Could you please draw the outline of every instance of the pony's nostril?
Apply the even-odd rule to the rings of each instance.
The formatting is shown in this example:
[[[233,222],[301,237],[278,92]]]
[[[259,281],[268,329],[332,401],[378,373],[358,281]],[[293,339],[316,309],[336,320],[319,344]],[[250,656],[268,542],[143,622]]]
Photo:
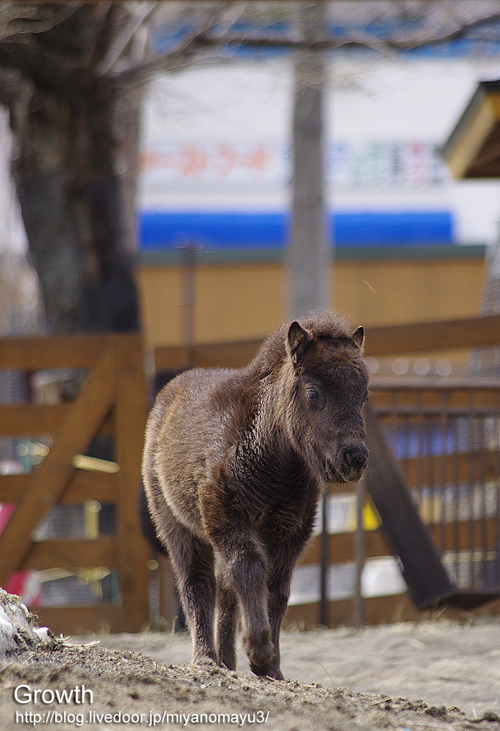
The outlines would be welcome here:
[[[368,457],[368,450],[363,446],[361,447],[349,447],[344,449],[343,456],[343,461],[349,468],[354,469],[363,469],[366,465]]]

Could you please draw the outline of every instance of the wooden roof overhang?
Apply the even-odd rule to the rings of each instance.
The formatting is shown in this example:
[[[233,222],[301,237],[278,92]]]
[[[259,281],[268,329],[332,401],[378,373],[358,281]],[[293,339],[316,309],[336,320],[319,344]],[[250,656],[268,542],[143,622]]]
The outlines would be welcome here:
[[[500,80],[480,82],[463,113],[442,149],[442,155],[455,179],[472,178],[500,178]]]

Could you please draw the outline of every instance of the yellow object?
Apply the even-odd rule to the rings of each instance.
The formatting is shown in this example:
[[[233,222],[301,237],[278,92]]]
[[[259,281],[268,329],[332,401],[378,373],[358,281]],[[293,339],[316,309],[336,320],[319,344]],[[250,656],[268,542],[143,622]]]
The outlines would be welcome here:
[[[382,522],[378,513],[370,500],[366,500],[363,506],[362,517],[364,530],[370,531],[378,529],[381,526]]]
[[[78,454],[73,457],[73,463],[74,467],[85,470],[103,472],[112,474],[118,472],[120,468],[116,462],[90,457]]]

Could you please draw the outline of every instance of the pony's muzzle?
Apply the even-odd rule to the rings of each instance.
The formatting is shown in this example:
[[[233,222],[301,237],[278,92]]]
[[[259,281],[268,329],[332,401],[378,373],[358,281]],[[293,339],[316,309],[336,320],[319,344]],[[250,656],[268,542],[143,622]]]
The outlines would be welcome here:
[[[340,456],[341,460],[341,468],[342,474],[345,480],[351,482],[359,480],[368,465],[368,449],[362,444],[360,445],[350,445],[343,448]]]

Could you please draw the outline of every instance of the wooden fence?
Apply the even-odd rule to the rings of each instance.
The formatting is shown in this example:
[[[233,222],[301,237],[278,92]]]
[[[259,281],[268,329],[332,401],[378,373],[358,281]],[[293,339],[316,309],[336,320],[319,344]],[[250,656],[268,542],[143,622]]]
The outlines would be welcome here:
[[[498,538],[500,527],[500,502],[498,461],[500,452],[495,428],[500,424],[499,400],[500,381],[489,384],[452,381],[440,377],[434,385],[431,378],[425,377],[414,381],[371,382],[372,413],[383,422],[385,432],[392,440],[401,480],[411,492],[424,524],[422,529],[436,548],[436,554],[445,556],[444,566],[454,587],[480,592],[481,586],[491,581],[484,598],[492,598],[495,583],[500,584],[498,564]],[[317,597],[289,606],[286,622],[302,626],[348,624],[352,624],[355,599],[354,587],[344,598],[328,599],[322,609],[319,592],[321,562],[346,568],[354,574],[356,534],[355,486],[346,486],[342,494],[332,493],[328,499],[343,502],[351,516],[349,527],[314,538],[299,564],[298,571],[317,572]],[[365,353],[370,356],[396,355],[495,345],[500,345],[500,315],[479,318],[368,329]],[[156,371],[194,367],[243,367],[255,355],[261,340],[244,342],[197,345],[190,348],[160,348],[155,351]],[[369,624],[419,618],[423,614],[411,594],[403,589],[396,593],[370,597],[363,600],[364,621]],[[373,504],[369,499],[363,509],[367,529],[363,536],[363,554],[367,561],[391,556],[395,553]],[[480,411],[490,428],[490,441],[474,442],[470,428],[485,430],[476,421]],[[398,441],[410,439],[410,432],[414,451],[397,450]],[[460,450],[450,445],[460,431],[464,442]],[[423,445],[429,434],[437,435],[433,447]],[[468,561],[469,575],[459,574],[459,564],[465,566]],[[446,431],[445,446],[439,444]],[[500,608],[500,602],[487,606]]]
[[[138,523],[137,501],[140,483],[140,467],[147,403],[141,337],[134,335],[81,336],[2,339],[0,350],[0,370],[29,372],[66,368],[86,371],[85,382],[74,400],[51,405],[27,403],[0,406],[0,437],[47,439],[50,447],[42,462],[32,472],[0,475],[0,503],[15,504],[15,510],[0,536],[0,584],[4,585],[13,572],[24,569],[44,571],[56,568],[69,572],[104,568],[116,573],[119,590],[116,601],[85,606],[42,606],[34,608],[41,621],[57,633],[73,633],[84,630],[138,631],[148,619],[148,551]],[[54,506],[81,504],[96,501],[93,505],[114,504],[116,529],[113,535],[94,534],[93,539],[61,538],[34,541],[33,532]],[[112,437],[114,472],[90,471],[75,467],[75,456],[84,454],[97,435]]]

